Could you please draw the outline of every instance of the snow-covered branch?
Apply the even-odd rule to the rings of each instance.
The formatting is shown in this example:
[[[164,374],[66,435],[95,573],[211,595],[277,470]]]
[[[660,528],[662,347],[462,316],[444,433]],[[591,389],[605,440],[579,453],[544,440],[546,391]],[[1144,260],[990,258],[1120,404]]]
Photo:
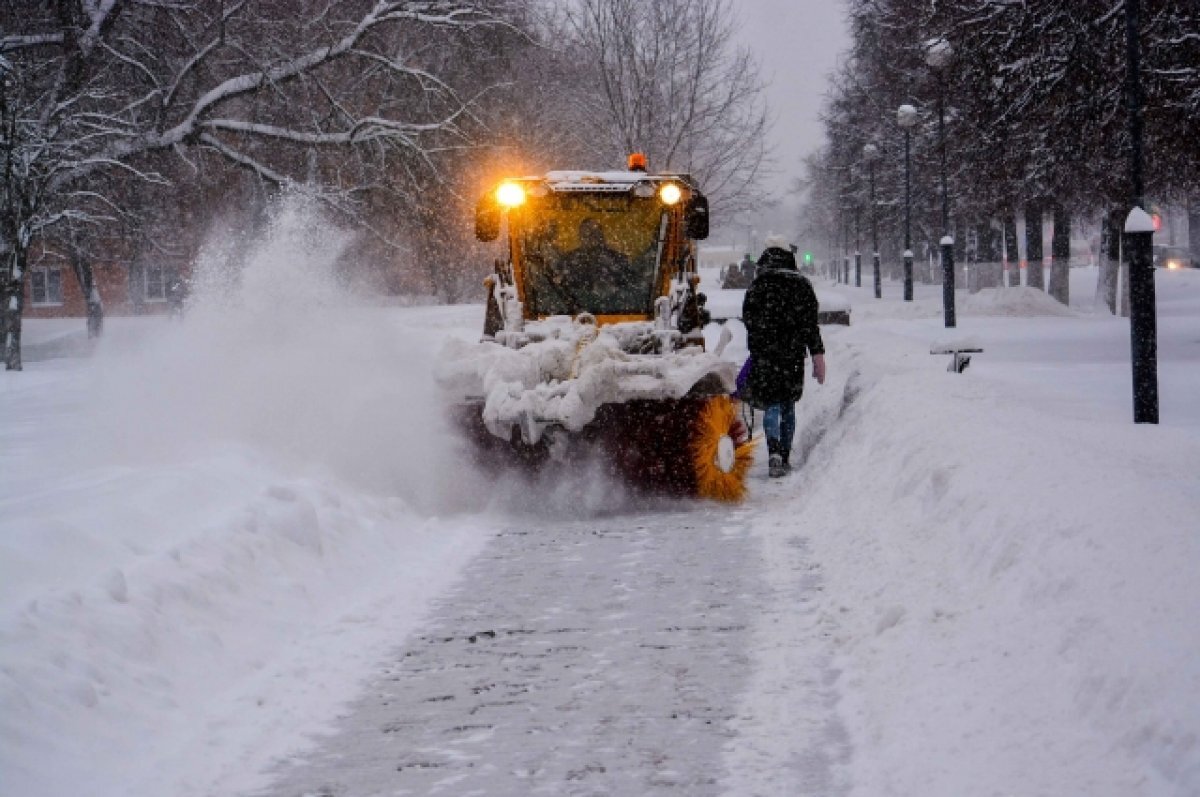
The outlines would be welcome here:
[[[48,45],[61,45],[64,41],[64,34],[60,32],[51,33],[22,35],[13,35],[0,37],[0,53]]]
[[[0,236],[11,247],[24,248],[33,232],[46,236],[57,225],[79,221],[100,206],[122,207],[144,187],[164,183],[182,168],[194,175],[235,167],[273,185],[301,184],[347,214],[383,185],[393,195],[404,194],[397,181],[440,176],[438,158],[483,128],[474,104],[488,89],[473,78],[461,98],[449,75],[457,66],[440,56],[439,47],[481,38],[488,29],[516,30],[502,14],[524,0],[291,0],[287,3],[177,0],[62,0],[57,3],[30,4],[30,13],[6,21],[0,44],[0,216]]]

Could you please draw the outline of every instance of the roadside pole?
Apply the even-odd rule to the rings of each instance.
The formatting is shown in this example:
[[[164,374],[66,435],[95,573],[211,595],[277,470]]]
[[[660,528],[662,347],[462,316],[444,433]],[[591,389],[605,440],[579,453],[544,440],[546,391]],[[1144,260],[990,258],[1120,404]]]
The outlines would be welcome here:
[[[1157,338],[1155,282],[1152,252],[1153,220],[1145,209],[1142,138],[1143,114],[1140,72],[1139,30],[1140,0],[1126,0],[1127,85],[1126,90],[1129,107],[1131,150],[1130,154],[1132,207],[1125,224],[1125,246],[1129,259],[1131,356],[1135,423],[1159,423],[1159,410],[1157,371]]]

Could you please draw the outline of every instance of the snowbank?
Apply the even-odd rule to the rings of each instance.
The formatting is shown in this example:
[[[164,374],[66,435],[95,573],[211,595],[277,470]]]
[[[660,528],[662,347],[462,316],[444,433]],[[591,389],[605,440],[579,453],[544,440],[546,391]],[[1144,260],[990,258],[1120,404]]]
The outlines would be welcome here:
[[[490,534],[470,474],[449,475],[456,464],[430,384],[434,342],[479,310],[372,310],[359,308],[336,287],[330,268],[342,239],[304,206],[287,205],[242,272],[227,268],[219,249],[204,265],[198,303],[182,324],[164,319],[115,319],[92,361],[29,362],[26,372],[0,381],[0,572],[0,793],[28,795],[206,795],[235,792],[255,785],[251,775],[273,756],[300,748],[393,644],[400,640]]]
[[[821,793],[868,795],[1192,795],[1200,793],[1200,626],[1200,537],[1200,405],[1200,379],[1200,273],[1185,279],[1159,277],[1160,316],[1169,320],[1160,333],[1160,383],[1165,397],[1161,427],[1132,424],[1127,321],[1048,312],[1017,290],[984,298],[990,318],[960,319],[960,332],[976,337],[986,349],[963,375],[945,372],[945,358],[926,353],[939,323],[869,322],[826,335],[831,380],[800,402],[804,469],[793,481],[767,487],[758,527],[775,589],[793,595],[801,583],[817,584],[816,599],[759,628],[754,677],[737,740],[730,745],[731,793],[800,794],[805,773],[833,772]],[[767,765],[790,759],[796,766],[767,775]]]
[[[1043,316],[1071,316],[1073,311],[1050,296],[1045,291],[1027,287],[987,288],[974,293],[967,293],[962,299],[962,310],[966,315],[976,316],[1036,317]]]

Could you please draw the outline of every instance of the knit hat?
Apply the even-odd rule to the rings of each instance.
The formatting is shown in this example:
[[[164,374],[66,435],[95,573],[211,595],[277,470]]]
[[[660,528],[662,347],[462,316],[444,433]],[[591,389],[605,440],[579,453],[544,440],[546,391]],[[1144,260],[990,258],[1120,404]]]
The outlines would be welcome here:
[[[760,270],[767,269],[783,269],[797,271],[797,265],[793,252],[782,246],[769,246],[761,255],[757,263]]]

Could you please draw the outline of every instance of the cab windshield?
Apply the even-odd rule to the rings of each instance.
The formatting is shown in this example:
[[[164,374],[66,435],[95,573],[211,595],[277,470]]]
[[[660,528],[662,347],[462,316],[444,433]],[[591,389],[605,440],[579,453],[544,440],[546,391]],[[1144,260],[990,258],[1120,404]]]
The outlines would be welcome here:
[[[532,198],[524,210],[518,234],[525,265],[524,285],[526,306],[536,316],[589,312],[595,314],[648,314],[652,311],[661,248],[659,240],[665,240],[667,216],[660,203],[652,198],[639,198],[624,194],[574,193]]]

